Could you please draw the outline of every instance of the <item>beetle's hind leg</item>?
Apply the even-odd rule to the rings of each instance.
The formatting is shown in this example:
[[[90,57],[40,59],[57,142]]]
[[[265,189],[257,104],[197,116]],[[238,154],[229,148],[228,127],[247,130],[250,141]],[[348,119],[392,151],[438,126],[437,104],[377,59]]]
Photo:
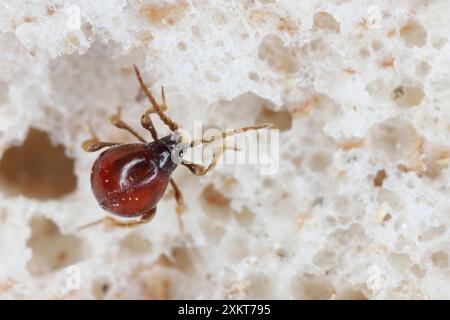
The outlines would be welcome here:
[[[117,220],[112,217],[109,216],[104,218],[104,222],[105,222],[107,228],[111,228],[118,227],[125,228],[136,227],[143,224],[149,223],[154,217],[156,213],[156,207],[155,207],[147,213],[140,217],[141,218],[137,220],[127,221],[121,221]]]
[[[181,231],[184,232],[184,224],[182,216],[184,212],[184,199],[182,194],[178,186],[175,182],[173,178],[170,179],[170,184],[171,184],[174,190],[174,195],[176,202],[177,206],[176,209],[179,226]]]
[[[83,150],[87,152],[94,152],[106,147],[117,146],[115,145],[119,145],[122,143],[114,142],[108,142],[100,141],[97,136],[94,130],[90,124],[88,124],[89,130],[91,134],[91,138],[83,142],[82,145]]]
[[[108,229],[115,228],[127,228],[136,227],[143,224],[149,223],[154,217],[156,213],[156,207],[147,213],[142,216],[137,220],[127,221],[121,221],[109,216],[99,220],[89,223],[78,228],[80,230],[95,226],[103,223]]]
[[[147,143],[147,141],[138,133],[122,120],[121,115],[121,108],[119,107],[116,114],[112,115],[109,119],[111,123],[112,124],[116,127],[127,131],[134,136],[141,142],[143,143]]]

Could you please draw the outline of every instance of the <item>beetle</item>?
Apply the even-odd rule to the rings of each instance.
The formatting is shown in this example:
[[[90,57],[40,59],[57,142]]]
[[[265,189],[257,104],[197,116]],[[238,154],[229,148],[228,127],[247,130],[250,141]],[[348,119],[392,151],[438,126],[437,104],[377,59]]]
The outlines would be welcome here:
[[[174,171],[179,165],[183,165],[196,175],[200,176],[204,175],[215,167],[219,158],[227,148],[224,143],[214,150],[211,161],[207,167],[197,164],[186,162],[182,157],[187,148],[192,148],[198,145],[225,139],[226,137],[248,131],[269,128],[271,124],[255,125],[226,131],[214,136],[199,139],[186,143],[178,131],[179,125],[166,114],[167,105],[163,86],[161,90],[162,104],[157,103],[151,92],[145,84],[138,68],[134,64],[134,70],[141,89],[151,104],[151,108],[147,109],[140,118],[141,125],[150,132],[153,141],[148,142],[138,133],[122,120],[119,109],[118,113],[110,117],[110,122],[116,127],[127,131],[140,141],[136,143],[122,143],[100,141],[91,129],[92,138],[83,142],[82,147],[86,152],[94,152],[104,148],[108,148],[99,155],[92,166],[91,177],[91,183],[92,191],[100,207],[112,215],[84,226],[82,228],[106,221],[109,225],[123,227],[135,226],[147,223],[155,216],[157,205],[169,184],[173,187],[177,206],[176,210],[180,226],[183,231],[182,215],[184,208],[183,196],[177,184],[171,176]],[[171,130],[170,134],[160,138],[151,118],[155,112],[160,119]],[[119,220],[112,217],[116,216],[127,220]]]

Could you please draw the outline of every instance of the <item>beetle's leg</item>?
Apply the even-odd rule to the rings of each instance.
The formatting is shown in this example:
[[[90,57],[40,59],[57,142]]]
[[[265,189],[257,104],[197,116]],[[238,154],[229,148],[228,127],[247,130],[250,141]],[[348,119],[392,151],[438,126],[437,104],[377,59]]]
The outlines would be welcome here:
[[[222,143],[222,146],[217,147],[214,151],[212,157],[210,164],[206,167],[202,165],[192,163],[182,162],[182,166],[183,165],[189,169],[193,174],[200,176],[202,176],[213,169],[214,169],[226,149],[230,149],[235,151],[239,151],[241,150],[237,147],[233,146],[234,147],[227,147],[225,143]]]
[[[109,118],[110,122],[116,127],[120,129],[124,129],[130,133],[143,143],[147,143],[147,141],[139,134],[121,119],[121,109],[119,106],[117,113],[113,115]]]
[[[151,133],[153,139],[156,140],[158,139],[158,135],[156,130],[151,119],[151,114],[156,112],[154,108],[150,106],[144,113],[141,117],[141,125]],[[161,90],[161,94],[163,102],[161,108],[164,112],[167,110],[167,106],[164,92],[164,88],[162,86]],[[140,92],[144,93],[144,92],[142,88],[140,88]]]
[[[198,139],[193,140],[190,145],[190,147],[194,147],[201,144],[205,143],[209,143],[235,135],[247,132],[248,131],[252,131],[271,127],[274,125],[270,123],[264,123],[266,124],[255,125],[234,129],[224,131],[219,134],[204,138]]]
[[[136,65],[134,65],[134,69],[139,83],[144,93],[147,97],[151,104],[153,108],[154,112],[156,112],[161,120],[162,121],[168,126],[171,131],[175,131],[179,128],[178,124],[169,117],[164,113],[165,109],[167,109],[165,101],[164,89],[162,88],[161,92],[163,101],[163,106],[160,106],[156,101],[149,89],[148,89],[144,83],[140,73]]]
[[[99,150],[105,147],[115,146],[116,145],[120,145],[120,143],[114,142],[104,142],[99,140],[95,132],[90,124],[88,124],[89,129],[92,137],[82,143],[82,147],[84,151],[89,152],[94,152]]]
[[[179,225],[181,231],[184,232],[184,225],[183,221],[182,216],[184,212],[184,201],[183,196],[179,188],[175,182],[173,178],[172,179],[171,177],[170,182],[174,190],[174,194],[177,205],[176,209]]]
[[[109,142],[105,142],[99,141],[96,139],[91,139],[83,142],[82,145],[83,150],[87,152],[94,152],[106,147],[117,146],[115,145],[120,145],[120,143]]]
[[[149,223],[154,217],[156,213],[156,207],[155,207],[147,213],[142,216],[141,216],[139,220],[125,221],[120,221],[108,216],[108,217],[104,218],[104,222],[105,222],[107,228],[122,227],[122,228],[135,227],[144,224]]]
[[[154,126],[151,117],[151,110],[149,109],[143,113],[141,117],[141,123],[142,127],[150,131],[152,137],[154,141],[158,140],[158,134],[155,127]]]
[[[156,213],[156,207],[155,207],[147,213],[142,216],[141,216],[139,220],[125,221],[121,221],[109,216],[95,221],[82,226],[77,229],[80,230],[84,229],[100,224],[104,223],[107,229],[108,228],[109,229],[117,227],[124,228],[135,227],[150,222],[154,217]]]

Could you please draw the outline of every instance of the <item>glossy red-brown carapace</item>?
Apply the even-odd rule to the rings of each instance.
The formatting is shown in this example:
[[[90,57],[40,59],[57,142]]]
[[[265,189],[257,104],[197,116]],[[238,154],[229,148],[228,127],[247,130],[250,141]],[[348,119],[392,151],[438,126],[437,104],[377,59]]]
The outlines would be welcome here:
[[[126,144],[113,147],[106,150],[96,160],[92,168],[91,178],[92,190],[97,200],[102,208],[111,213],[119,216],[128,218],[141,216],[153,209],[156,205],[163,195],[169,183],[170,176],[176,166],[171,158],[171,147],[161,142],[162,139],[148,144]]]

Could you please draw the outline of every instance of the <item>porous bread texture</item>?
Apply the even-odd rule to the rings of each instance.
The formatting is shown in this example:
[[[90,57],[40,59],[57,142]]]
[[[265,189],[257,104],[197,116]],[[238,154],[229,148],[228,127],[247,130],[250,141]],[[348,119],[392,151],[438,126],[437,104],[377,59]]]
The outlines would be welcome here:
[[[449,277],[450,173],[447,166],[450,158],[450,47],[448,39],[450,3],[446,1],[285,1],[255,0],[233,1],[172,0],[30,1],[0,1],[0,146],[3,154],[1,176],[13,175],[13,188],[2,182],[0,197],[0,298],[102,299],[147,298],[399,299],[450,298]],[[139,90],[130,66],[138,64],[155,93],[164,84],[169,104],[168,114],[189,130],[196,120],[225,129],[261,122],[272,121],[280,131],[280,166],[277,175],[261,176],[258,166],[220,166],[201,179],[180,168],[175,175],[186,199],[185,235],[178,230],[174,201],[170,189],[160,203],[155,220],[136,229],[109,229],[99,226],[79,231],[77,227],[105,216],[90,192],[89,172],[96,155],[83,152],[79,144],[89,137],[88,122],[102,139],[128,141],[131,137],[108,124],[105,118],[123,105],[123,118],[135,127],[147,103],[135,100]],[[32,168],[37,158],[63,173],[57,177],[40,177],[49,189],[44,194],[40,180],[6,172],[12,168]],[[53,148],[51,143],[65,147],[48,159],[39,151]],[[81,273],[79,288],[70,285],[74,264]],[[70,22],[79,9],[81,26],[75,29]],[[23,145],[21,153],[7,156],[11,149]],[[71,190],[62,195],[62,186]],[[158,129],[168,130],[158,121]],[[60,159],[63,151],[70,159]]]

